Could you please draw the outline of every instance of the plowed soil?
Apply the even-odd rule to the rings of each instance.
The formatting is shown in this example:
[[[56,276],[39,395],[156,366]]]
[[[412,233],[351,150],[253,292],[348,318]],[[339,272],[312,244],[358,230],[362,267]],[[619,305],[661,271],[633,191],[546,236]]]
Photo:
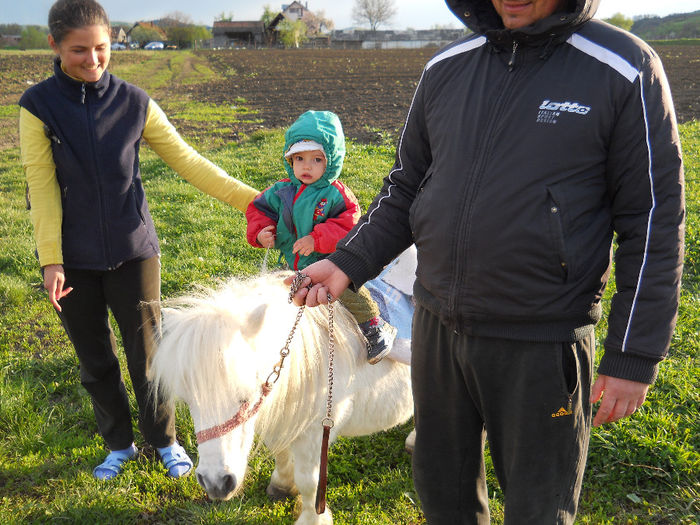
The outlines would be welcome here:
[[[342,50],[320,49],[288,50],[241,50],[197,51],[197,59],[205,59],[218,78],[202,83],[181,83],[176,80],[150,94],[161,101],[184,99],[220,104],[239,104],[256,111],[257,122],[234,124],[231,140],[258,128],[285,127],[305,109],[330,109],[339,114],[347,135],[363,142],[378,141],[384,133],[395,133],[403,123],[423,67],[436,50],[423,48],[386,50]],[[700,45],[662,45],[657,47],[669,79],[679,122],[700,118]],[[26,88],[51,74],[51,61],[47,54],[0,54],[0,105],[14,104]],[[0,130],[0,149],[16,143],[15,126],[1,125]],[[116,65],[140,60],[139,52],[113,53],[113,61]],[[178,121],[177,126],[187,135],[187,122]],[[144,77],[149,75],[148,68],[143,68]],[[141,84],[138,79],[131,79],[137,85]],[[145,77],[142,84],[149,84]]]
[[[266,127],[286,126],[305,109],[330,109],[338,113],[348,135],[362,141],[373,141],[379,131],[395,132],[403,123],[423,67],[436,50],[431,49],[361,50],[316,50],[255,50],[204,52],[212,68],[223,75],[234,70],[237,74],[213,83],[194,87],[197,99],[225,103],[238,96],[246,99],[247,105],[258,111]],[[658,48],[670,83],[679,122],[700,118],[700,46],[676,45],[665,45]]]

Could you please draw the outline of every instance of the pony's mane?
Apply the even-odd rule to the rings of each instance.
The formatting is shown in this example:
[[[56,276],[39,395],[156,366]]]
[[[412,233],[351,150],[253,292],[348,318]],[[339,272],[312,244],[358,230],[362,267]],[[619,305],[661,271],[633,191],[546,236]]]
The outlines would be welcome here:
[[[282,282],[287,273],[266,273],[251,279],[233,278],[218,289],[203,289],[166,302],[163,309],[163,334],[151,365],[151,376],[159,395],[169,399],[180,398],[197,405],[206,419],[221,423],[233,415],[242,400],[257,400],[262,385],[271,373],[294,323],[298,308],[287,301],[289,289]],[[255,428],[273,453],[286,447],[305,427],[298,422],[319,421],[325,414],[328,367],[328,309],[324,307],[306,308],[293,339],[279,379],[262,405]],[[339,303],[334,305],[335,364],[352,372],[360,360],[364,360],[364,342],[353,317]],[[293,420],[297,423],[293,429],[290,424]]]

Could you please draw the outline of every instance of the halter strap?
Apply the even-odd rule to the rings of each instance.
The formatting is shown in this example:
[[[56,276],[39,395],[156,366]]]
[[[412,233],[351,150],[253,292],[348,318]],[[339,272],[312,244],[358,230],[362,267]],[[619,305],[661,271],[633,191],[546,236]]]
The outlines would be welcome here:
[[[196,433],[197,444],[201,444],[207,441],[221,437],[247,421],[256,414],[265,398],[271,392],[272,386],[266,383],[261,386],[261,396],[249,411],[249,401],[243,403],[236,414],[231,418],[223,423],[200,431]]]
[[[223,423],[203,430],[196,433],[197,444],[201,444],[212,439],[221,437],[247,421],[258,411],[264,399],[270,392],[274,384],[279,379],[282,367],[285,359],[289,354],[289,347],[296,329],[301,319],[305,305],[301,305],[298,309],[295,322],[287,338],[285,345],[280,351],[280,359],[275,365],[271,373],[261,387],[261,395],[257,402],[248,410],[249,405],[248,401],[242,403],[237,413],[231,418]],[[294,296],[307,276],[298,271],[292,283],[287,302],[292,303]],[[331,297],[329,293],[329,304]],[[332,317],[328,322],[332,322]],[[307,285],[310,289],[311,284]]]

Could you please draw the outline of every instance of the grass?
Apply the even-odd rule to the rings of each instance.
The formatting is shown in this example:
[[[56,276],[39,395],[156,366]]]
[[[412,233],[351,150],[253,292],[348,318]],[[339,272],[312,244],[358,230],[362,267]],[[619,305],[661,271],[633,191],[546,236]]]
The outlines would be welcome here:
[[[24,207],[24,184],[17,147],[0,151],[0,523],[184,523],[293,524],[295,501],[269,503],[264,491],[273,467],[264,450],[251,459],[244,493],[230,502],[209,502],[193,476],[177,481],[170,480],[149,449],[119,477],[106,485],[91,478],[91,469],[105,457],[104,445],[96,430],[89,398],[80,385],[77,362],[69,342],[43,292],[34,254],[29,216]],[[645,404],[632,418],[594,430],[577,524],[696,524],[700,510],[699,395],[698,351],[700,340],[700,122],[691,122],[681,127],[686,173],[687,224],[686,263],[678,324],[671,351]],[[151,150],[143,149],[142,171],[152,213],[162,242],[162,287],[165,298],[180,294],[197,284],[214,284],[230,275],[249,275],[260,271],[264,253],[247,245],[244,238],[244,217],[237,211],[202,194],[171,171]],[[411,479],[410,459],[403,451],[403,442],[411,423],[371,437],[342,439],[330,449],[328,501],[337,524],[424,524]],[[261,130],[239,142],[208,147],[203,153],[231,174],[255,187],[263,188],[281,175],[282,130]],[[377,146],[349,142],[343,177],[366,209],[393,161],[391,140]],[[185,406],[178,406],[178,435],[183,445],[196,460],[197,451],[191,420]],[[225,118],[205,105],[182,103],[184,119],[215,120],[215,126],[225,126]],[[487,472],[493,523],[503,523],[503,498],[490,465]],[[606,325],[601,322],[597,334],[601,343]]]

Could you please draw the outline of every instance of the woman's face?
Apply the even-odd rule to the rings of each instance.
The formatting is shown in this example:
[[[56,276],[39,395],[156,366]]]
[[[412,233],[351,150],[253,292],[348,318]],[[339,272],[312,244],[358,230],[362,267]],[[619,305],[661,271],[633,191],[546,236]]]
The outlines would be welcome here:
[[[109,64],[110,56],[110,35],[107,27],[103,25],[91,25],[71,30],[58,45],[50,34],[48,38],[50,46],[60,58],[64,71],[72,77],[87,82],[95,82],[99,80]]]

